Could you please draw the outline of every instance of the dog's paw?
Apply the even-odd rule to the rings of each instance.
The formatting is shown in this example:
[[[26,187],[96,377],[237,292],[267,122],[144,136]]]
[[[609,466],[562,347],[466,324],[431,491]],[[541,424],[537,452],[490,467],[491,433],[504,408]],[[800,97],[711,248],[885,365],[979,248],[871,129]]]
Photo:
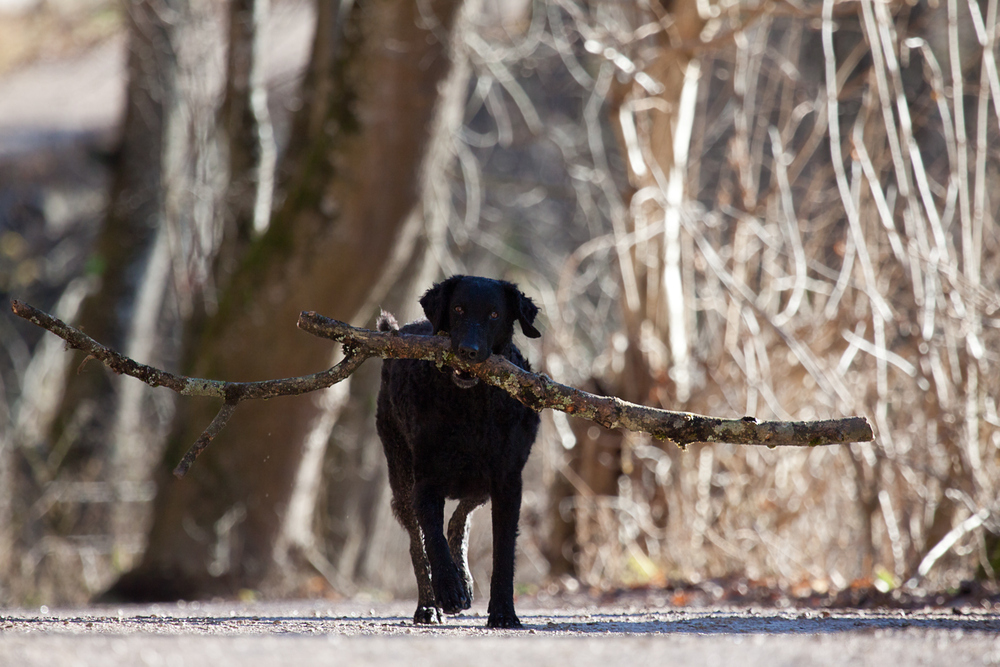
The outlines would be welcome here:
[[[418,606],[414,615],[413,620],[414,624],[419,625],[431,625],[444,623],[441,609],[431,606]]]
[[[452,569],[448,576],[444,576],[434,580],[435,595],[438,606],[447,614],[457,614],[471,607],[471,598],[462,579],[459,575],[457,569]]]
[[[490,611],[486,626],[487,628],[504,629],[523,629],[522,625],[512,608],[510,611]]]
[[[454,615],[471,608],[471,600],[460,587],[438,594],[437,602],[445,614]]]

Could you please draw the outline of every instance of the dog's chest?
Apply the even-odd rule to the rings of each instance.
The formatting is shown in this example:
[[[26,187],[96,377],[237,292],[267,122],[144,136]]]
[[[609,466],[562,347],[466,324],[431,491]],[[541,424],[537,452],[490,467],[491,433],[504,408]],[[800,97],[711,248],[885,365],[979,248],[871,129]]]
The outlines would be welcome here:
[[[538,415],[501,390],[481,382],[470,388],[463,389],[454,383],[449,369],[440,370],[430,362],[389,361],[379,399],[384,411],[384,419],[391,420],[411,453],[415,478],[432,483],[446,495],[455,498],[488,494],[492,481],[520,473],[529,455],[539,423]]]

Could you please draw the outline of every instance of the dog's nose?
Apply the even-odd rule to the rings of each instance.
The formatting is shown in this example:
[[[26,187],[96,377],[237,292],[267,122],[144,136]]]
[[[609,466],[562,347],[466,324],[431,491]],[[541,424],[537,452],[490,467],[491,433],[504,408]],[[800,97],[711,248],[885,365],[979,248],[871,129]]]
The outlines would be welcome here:
[[[479,351],[479,347],[474,344],[467,343],[459,346],[458,353],[462,359],[468,362],[473,362],[478,360]]]

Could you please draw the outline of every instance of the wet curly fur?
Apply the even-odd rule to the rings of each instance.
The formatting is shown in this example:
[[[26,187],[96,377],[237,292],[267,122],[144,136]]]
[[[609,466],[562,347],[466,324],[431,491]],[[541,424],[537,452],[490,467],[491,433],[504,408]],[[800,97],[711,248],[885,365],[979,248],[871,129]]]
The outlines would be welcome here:
[[[513,603],[515,545],[522,490],[522,472],[541,421],[536,413],[497,388],[478,381],[474,376],[428,362],[411,360],[384,360],[376,420],[388,464],[393,512],[410,536],[410,553],[418,585],[418,604],[413,621],[419,624],[440,623],[443,614],[454,614],[471,607],[473,584],[466,557],[471,512],[490,499],[493,529],[493,570],[490,591],[488,628],[521,628]],[[532,325],[539,308],[511,282],[457,275],[433,286],[419,301],[428,319],[399,328],[401,333],[449,335],[453,351],[469,362],[482,362],[492,354],[502,355],[521,368],[530,370],[529,364],[512,341],[515,322],[529,338],[541,335]],[[460,500],[444,535],[444,510],[445,498]],[[377,324],[381,332],[398,329],[392,316],[384,313]]]

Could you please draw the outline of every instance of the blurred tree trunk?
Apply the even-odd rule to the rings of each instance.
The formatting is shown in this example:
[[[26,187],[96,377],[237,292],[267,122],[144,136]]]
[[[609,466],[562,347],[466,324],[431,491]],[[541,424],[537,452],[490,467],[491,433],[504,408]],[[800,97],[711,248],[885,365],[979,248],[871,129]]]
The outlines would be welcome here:
[[[271,0],[231,0],[228,18],[229,46],[226,67],[226,91],[220,116],[220,133],[228,166],[227,189],[222,217],[224,240],[216,257],[214,276],[219,290],[223,290],[251,242],[255,232],[262,232],[269,225],[274,191],[276,152],[274,133],[267,104],[267,93],[262,54],[265,32],[265,22]]]
[[[705,20],[699,15],[696,0],[662,0],[624,10],[629,30],[657,22],[666,28],[625,49],[625,56],[641,67],[644,78],[638,76],[622,81],[617,74],[608,86],[607,113],[628,171],[628,185],[620,193],[621,200],[615,230],[625,341],[620,372],[611,377],[595,378],[591,390],[603,395],[615,395],[630,401],[679,410],[690,394],[687,328],[681,272],[680,198],[683,193],[683,165],[675,165],[675,143],[686,77],[698,75],[689,71]],[[551,509],[555,538],[547,550],[555,573],[591,572],[600,540],[591,535],[600,520],[596,497],[618,495],[620,475],[632,473],[630,446],[636,436],[609,430],[581,420],[569,420],[577,443],[567,454],[574,479],[561,482],[553,490]],[[659,190],[659,196],[634,200],[638,192]],[[575,495],[575,511],[571,514],[562,510]],[[665,523],[666,506],[652,510]],[[664,231],[646,233],[647,229],[659,226]],[[628,234],[642,241],[626,242]]]
[[[631,214],[625,216],[624,227],[642,238],[644,229],[662,224],[663,232],[650,234],[649,240],[633,243],[627,257],[620,257],[624,298],[622,304],[628,344],[622,376],[615,379],[611,392],[637,402],[655,402],[674,410],[686,401],[690,391],[687,376],[688,350],[683,289],[680,278],[680,235],[679,212],[683,197],[684,164],[676,164],[678,155],[684,161],[690,134],[690,121],[684,137],[677,137],[681,114],[693,111],[693,100],[682,101],[686,77],[692,76],[697,83],[697,69],[688,71],[695,59],[693,49],[705,24],[694,0],[662,0],[649,4],[657,20],[667,28],[653,36],[652,55],[636,53],[633,58],[645,57],[643,71],[658,85],[652,86],[637,77],[611,87],[608,110],[621,154],[626,157],[629,186],[621,195]],[[657,198],[633,200],[645,188],[660,190]],[[649,350],[649,340],[668,342],[668,350]],[[685,143],[677,146],[675,139]]]
[[[215,41],[205,36],[210,27],[208,7],[192,7],[186,0],[130,0],[124,13],[128,32],[126,105],[105,222],[87,265],[95,287],[82,304],[76,323],[91,335],[142,361],[166,367],[177,366],[187,291],[194,289],[199,252],[175,253],[177,247],[212,250],[199,242],[212,222],[213,152],[210,140],[215,114],[203,76],[210,64]],[[143,530],[149,475],[171,417],[173,398],[114,376],[95,366],[82,366],[63,391],[63,373],[50,373],[41,382],[61,385],[47,389],[46,423],[33,425],[36,441],[19,443],[30,463],[31,476],[20,476],[18,496],[27,508],[40,499],[45,511],[18,512],[26,523],[17,531],[28,540],[42,533],[56,536],[87,535],[78,550],[102,554],[97,567],[83,576],[76,546],[50,554],[35,570],[39,581],[48,581],[61,599],[80,600],[94,593],[95,575],[106,580],[113,565],[129,564]],[[51,503],[46,497],[79,483],[92,483],[115,502],[91,501],[87,497]],[[58,363],[75,368],[82,360],[66,354]]]
[[[181,92],[180,67],[176,45],[191,16],[186,0],[174,0],[166,4],[172,18],[169,22],[145,0],[130,3],[126,16],[129,22],[126,107],[105,224],[90,259],[90,271],[100,278],[99,287],[83,303],[77,325],[94,337],[118,349],[127,349],[143,281],[148,277],[159,231],[165,227],[164,217],[168,188],[166,172],[171,166],[163,159],[171,112]],[[50,439],[57,442],[68,427],[76,431],[74,446],[78,454],[101,446],[111,430],[117,398],[113,390],[114,376],[96,367],[86,369],[68,386]]]
[[[318,2],[317,31],[304,87],[304,99],[283,164],[284,200],[263,237],[251,246],[198,340],[192,340],[189,371],[200,376],[244,380],[299,375],[327,367],[334,353],[329,344],[299,332],[294,325],[299,311],[309,308],[345,319],[367,318],[366,304],[393,280],[418,232],[419,217],[411,215],[420,191],[419,168],[427,150],[441,83],[449,71],[449,42],[460,0],[383,0],[379,2]],[[119,580],[111,594],[130,599],[173,598],[229,593],[281,579],[288,519],[296,485],[316,472],[301,467],[310,435],[329,428],[329,412],[336,409],[336,386],[327,396],[277,400],[243,407],[183,481],[174,480],[168,472],[209,422],[219,405],[188,402],[180,403],[175,432],[159,474],[154,520],[142,564]]]

